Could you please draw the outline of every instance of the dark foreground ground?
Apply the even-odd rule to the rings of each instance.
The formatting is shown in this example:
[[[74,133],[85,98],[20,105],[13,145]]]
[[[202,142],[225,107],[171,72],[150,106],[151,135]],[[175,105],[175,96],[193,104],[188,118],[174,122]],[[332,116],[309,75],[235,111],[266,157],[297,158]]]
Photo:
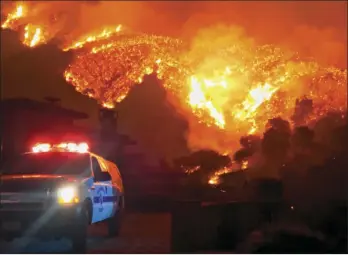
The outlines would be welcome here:
[[[108,238],[105,224],[92,225],[89,230],[88,247],[88,253],[170,253],[170,230],[171,218],[169,213],[143,212],[128,212],[125,217],[122,232],[119,238]],[[31,240],[17,239],[11,243],[0,242],[3,253],[65,253],[71,251],[71,245],[69,240],[61,239],[63,240],[41,242],[37,240]]]
[[[210,253],[228,253],[232,250],[236,253],[314,253],[345,253],[347,246],[345,241],[339,243],[324,236],[317,239],[312,231],[307,228],[302,222],[283,222],[284,227],[277,222],[259,225],[249,235],[245,231],[247,226],[258,218],[257,211],[252,205],[241,204],[235,209],[235,203],[212,206],[201,206],[197,207],[196,203],[181,202],[177,207],[162,198],[143,197],[138,199],[129,199],[120,236],[116,238],[108,238],[106,224],[101,223],[90,227],[88,239],[87,252],[96,254],[107,253],[168,253],[172,252],[185,253],[195,253],[199,252]],[[71,253],[71,242],[66,239],[51,241],[16,239],[12,243],[0,242],[0,252],[5,253]],[[330,243],[328,247],[320,242],[322,238]],[[331,216],[330,219],[335,219],[339,216]],[[236,241],[236,245],[232,247],[231,243]],[[271,246],[266,244],[272,239]],[[221,228],[221,226],[229,226],[229,228]],[[345,209],[342,215],[347,215]],[[333,223],[328,224],[333,227]],[[338,222],[347,222],[343,220]],[[297,247],[294,251],[293,247]]]

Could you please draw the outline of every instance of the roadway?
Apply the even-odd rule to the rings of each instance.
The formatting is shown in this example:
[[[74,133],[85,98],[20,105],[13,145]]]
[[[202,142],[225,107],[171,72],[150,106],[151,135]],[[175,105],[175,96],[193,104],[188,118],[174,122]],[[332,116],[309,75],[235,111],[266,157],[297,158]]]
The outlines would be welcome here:
[[[120,236],[116,238],[111,238],[107,237],[107,232],[106,225],[102,223],[97,225],[94,225],[89,228],[88,247],[88,253],[170,253],[170,247],[171,223],[171,218],[169,213],[137,212],[131,212],[125,214],[122,230]],[[48,241],[28,240],[20,238],[10,243],[6,242],[0,242],[1,252],[4,253],[67,253],[71,251],[71,244],[69,240],[65,239]]]

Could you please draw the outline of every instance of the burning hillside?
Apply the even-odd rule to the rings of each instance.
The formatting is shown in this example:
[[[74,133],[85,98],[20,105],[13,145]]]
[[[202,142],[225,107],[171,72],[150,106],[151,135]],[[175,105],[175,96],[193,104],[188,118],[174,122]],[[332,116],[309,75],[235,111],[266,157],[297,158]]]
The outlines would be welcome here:
[[[95,99],[105,107],[112,108],[126,97],[132,86],[141,83],[145,75],[155,73],[169,93],[170,100],[189,121],[190,127],[188,142],[192,149],[209,148],[225,154],[235,151],[238,139],[241,135],[262,133],[268,120],[275,117],[291,120],[294,114],[297,99],[310,98],[313,102],[313,110],[305,118],[306,125],[331,111],[345,111],[347,95],[347,70],[321,66],[313,60],[306,60],[297,54],[272,45],[258,45],[238,27],[214,26],[201,30],[191,43],[179,39],[163,36],[138,33],[119,24],[115,24],[83,36],[68,36],[60,37],[61,48],[65,51],[74,51],[76,57],[64,73],[66,80],[75,87],[77,91]],[[52,15],[40,21],[33,18],[28,4],[17,3],[14,9],[9,12],[1,27],[21,31],[23,43],[30,47],[36,47],[56,37],[60,30],[60,23],[64,15]]]

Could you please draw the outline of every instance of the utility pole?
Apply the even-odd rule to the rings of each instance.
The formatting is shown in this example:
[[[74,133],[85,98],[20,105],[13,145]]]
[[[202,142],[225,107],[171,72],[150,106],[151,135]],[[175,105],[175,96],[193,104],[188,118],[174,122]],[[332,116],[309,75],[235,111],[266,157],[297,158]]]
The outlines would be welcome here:
[[[100,108],[99,112],[100,134],[100,139],[99,143],[101,152],[107,159],[116,162],[118,156],[120,148],[120,143],[117,131],[117,127],[118,115],[116,111],[113,109]]]
[[[99,120],[101,128],[101,138],[104,142],[109,140],[116,134],[117,128],[118,115],[117,112],[113,109],[101,108],[99,111]]]
[[[2,185],[2,174],[3,156],[3,136],[4,126],[3,128],[4,123],[3,119],[4,112],[3,107],[4,109],[3,100],[4,96],[3,95],[3,76],[4,75],[0,75],[0,189]],[[3,65],[1,63],[1,72],[2,74],[4,73],[2,69],[3,69]],[[1,191],[0,193],[0,200],[1,202]],[[0,209],[2,203],[0,202]],[[1,51],[3,50],[1,49],[0,49]]]

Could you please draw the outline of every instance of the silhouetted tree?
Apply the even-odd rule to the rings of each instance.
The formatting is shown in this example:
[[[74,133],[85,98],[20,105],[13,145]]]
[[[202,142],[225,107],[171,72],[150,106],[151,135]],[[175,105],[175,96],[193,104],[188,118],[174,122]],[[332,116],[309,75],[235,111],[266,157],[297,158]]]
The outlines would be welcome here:
[[[342,117],[342,113],[338,112],[331,112],[326,115],[322,118],[317,121],[314,127],[315,137],[317,141],[327,146],[332,146],[331,141],[332,143],[332,135],[334,135],[334,130],[339,127],[344,125],[346,120]]]
[[[279,162],[280,161],[284,161],[290,146],[290,135],[285,133],[280,132],[273,128],[271,128],[264,133],[264,137],[262,141],[262,152],[266,159],[266,160],[271,161]]]
[[[314,141],[314,131],[305,126],[295,127],[293,134],[291,138],[292,146],[295,153],[302,153],[311,149],[312,146]]]
[[[257,151],[260,147],[261,140],[260,137],[253,135],[247,135],[249,136],[245,136],[241,137],[240,142],[243,148],[248,149],[253,153]]]
[[[250,135],[249,136],[245,136],[241,137],[240,142],[242,148],[235,153],[233,159],[239,163],[243,162],[245,160],[250,157],[257,151],[260,149],[261,141],[261,140],[258,136]]]
[[[276,117],[278,118],[275,118],[268,120],[268,122],[266,126],[266,129],[273,129],[282,134],[290,136],[291,134],[291,128],[289,122],[280,118],[281,117]]]
[[[292,119],[294,123],[296,126],[303,125],[305,124],[308,119],[309,115],[313,112],[313,102],[312,100],[307,98],[302,98],[304,99],[297,99],[296,102],[294,114],[292,117]]]
[[[236,162],[241,163],[246,160],[251,156],[254,154],[249,150],[245,148],[242,148],[235,152],[234,156],[233,157],[233,158]]]
[[[340,154],[342,154],[348,151],[348,125],[346,124],[342,126],[340,126],[334,129],[333,134],[331,138],[331,143],[334,149],[334,153],[335,155]]]
[[[267,127],[270,127],[264,134],[263,139],[261,143],[261,151],[264,157],[265,161],[261,171],[263,171],[266,176],[273,178],[279,178],[279,174],[280,168],[286,160],[290,146],[291,131],[290,126],[288,122],[279,118],[269,120]]]

